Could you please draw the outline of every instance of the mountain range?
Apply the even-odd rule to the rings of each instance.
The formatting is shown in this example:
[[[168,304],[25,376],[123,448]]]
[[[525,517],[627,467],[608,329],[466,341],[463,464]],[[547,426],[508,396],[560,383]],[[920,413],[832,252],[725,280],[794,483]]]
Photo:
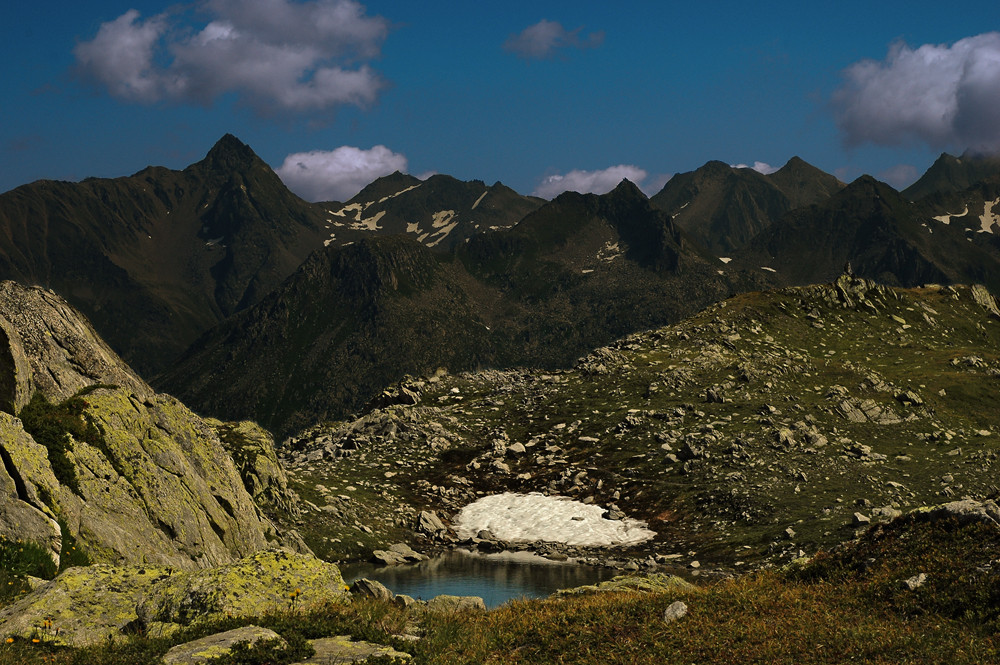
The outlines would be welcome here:
[[[84,312],[112,347],[143,376],[203,412],[228,418],[253,418],[279,434],[362,409],[382,388],[406,376],[445,367],[453,371],[521,366],[564,367],[589,350],[635,331],[675,322],[731,294],[774,287],[830,281],[850,262],[856,274],[903,287],[929,283],[981,283],[1000,291],[1000,217],[992,210],[1000,201],[1000,164],[993,159],[943,156],[903,194],[867,176],[847,185],[796,157],[770,175],[715,162],[674,177],[651,199],[626,180],[606,195],[566,193],[550,201],[520,195],[505,186],[436,175],[423,181],[398,172],[376,180],[347,202],[308,203],[293,195],[247,145],[227,134],[200,161],[181,171],[150,167],[131,177],[75,183],[37,182],[0,195],[0,278],[51,287]]]

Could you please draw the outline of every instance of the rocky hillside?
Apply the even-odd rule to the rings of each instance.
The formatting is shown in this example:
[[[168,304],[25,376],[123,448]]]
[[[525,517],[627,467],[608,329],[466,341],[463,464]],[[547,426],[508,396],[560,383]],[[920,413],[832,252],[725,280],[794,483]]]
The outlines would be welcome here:
[[[229,419],[251,418],[285,435],[326,418],[340,417],[367,404],[382,388],[404,376],[447,367],[453,371],[526,365],[564,366],[589,349],[635,330],[668,323],[728,294],[767,284],[767,273],[729,271],[695,245],[631,183],[625,182],[604,196],[567,193],[536,210],[511,229],[480,234],[450,253],[435,252],[407,236],[373,237],[345,247],[329,247],[309,259],[298,272],[262,302],[209,333],[157,384],[201,411]]]
[[[309,544],[332,556],[356,555],[359,538],[369,547],[398,538],[401,525],[411,527],[419,510],[436,510],[444,519],[481,494],[509,491],[563,495],[609,507],[610,514],[644,519],[658,535],[641,553],[684,565],[698,560],[738,570],[755,562],[784,560],[834,545],[866,525],[923,505],[967,497],[982,498],[998,493],[994,465],[1000,452],[1000,421],[993,403],[1000,379],[1000,308],[984,287],[890,288],[845,274],[830,284],[735,296],[677,324],[630,336],[581,358],[573,369],[554,371],[494,371],[410,379],[385,398],[398,404],[377,409],[361,418],[318,426],[287,440],[279,451],[292,466],[292,481],[313,504],[301,527]],[[346,518],[332,527],[327,514]],[[447,540],[447,531],[428,529]]]
[[[171,396],[158,394],[126,367],[80,314],[51,291],[0,282],[0,487],[0,537],[8,541],[24,540],[43,545],[55,562],[67,554],[107,563],[153,563],[183,568],[203,567],[228,562],[283,540],[256,502],[277,512],[298,510],[275,457],[271,437],[257,427],[203,420]],[[293,534],[283,541],[297,545]]]
[[[85,314],[115,350],[144,376],[151,376],[182,352],[196,337],[231,314],[253,304],[297,268],[309,253],[322,245],[325,232],[322,212],[289,192],[273,171],[237,138],[227,135],[220,140],[203,160],[179,172],[153,166],[127,178],[87,179],[79,183],[40,181],[0,194],[0,278],[52,288]]]

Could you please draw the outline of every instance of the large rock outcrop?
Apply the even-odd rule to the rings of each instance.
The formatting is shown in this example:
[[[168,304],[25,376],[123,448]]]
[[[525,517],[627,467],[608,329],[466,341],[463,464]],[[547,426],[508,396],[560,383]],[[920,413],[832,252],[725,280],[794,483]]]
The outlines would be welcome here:
[[[251,492],[294,511],[295,497],[288,492],[280,467],[247,475],[250,491],[220,436],[224,423],[207,423],[174,398],[156,393],[113,353],[84,318],[59,297],[44,289],[5,282],[0,284],[0,399],[0,498],[0,537],[31,540],[49,549],[57,561],[62,539],[60,521],[94,562],[162,564],[182,568],[217,566],[254,553],[281,539],[278,532],[254,502]],[[236,424],[228,429],[253,431],[254,457],[275,458],[267,432]],[[31,403],[33,417],[16,418],[34,393],[45,397]]]
[[[159,566],[120,566],[99,565],[71,568],[0,611],[0,636],[29,637],[42,629],[45,639],[77,646],[99,643],[131,629],[164,635],[184,626],[225,616],[240,617],[257,616],[270,611],[289,609],[291,605],[302,608],[334,602],[346,602],[348,594],[338,567],[309,556],[273,550],[268,550],[226,565],[199,571],[181,571]],[[52,628],[39,629],[47,619]]]

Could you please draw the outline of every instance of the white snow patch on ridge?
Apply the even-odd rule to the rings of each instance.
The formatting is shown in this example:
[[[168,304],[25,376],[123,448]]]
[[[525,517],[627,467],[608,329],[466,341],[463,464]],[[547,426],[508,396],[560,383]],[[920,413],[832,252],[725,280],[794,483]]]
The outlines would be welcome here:
[[[485,190],[479,197],[472,206],[471,209],[476,209],[476,208],[487,194],[489,193],[489,190]]]
[[[992,212],[993,208],[1000,202],[1000,197],[996,201],[984,203],[984,212],[980,219],[981,225],[981,229],[977,232],[984,233],[992,233],[992,227],[996,224],[1000,224],[1000,215]]]
[[[964,217],[968,212],[968,205],[966,205],[964,210],[960,213],[954,214],[947,214],[939,216],[935,216],[932,218],[946,225],[950,224],[952,218],[960,217]]]
[[[539,493],[523,494],[506,493],[484,497],[466,506],[459,513],[454,524],[457,535],[462,539],[472,538],[485,529],[501,540],[516,542],[557,542],[578,546],[605,546],[635,544],[651,539],[656,533],[646,528],[646,523],[634,519],[609,520],[602,517],[606,509],[596,505],[589,505],[561,496],[545,496]]]
[[[414,189],[418,188],[422,183],[413,185],[393,194],[383,197],[379,199],[378,203],[383,203],[388,200],[399,196],[405,193]]]
[[[455,210],[443,210],[432,214],[432,227],[438,229],[447,226],[456,215]]]

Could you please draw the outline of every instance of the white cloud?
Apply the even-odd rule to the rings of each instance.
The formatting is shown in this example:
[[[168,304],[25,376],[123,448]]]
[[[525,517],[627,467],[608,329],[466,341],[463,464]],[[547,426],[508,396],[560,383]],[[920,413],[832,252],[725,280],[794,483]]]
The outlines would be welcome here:
[[[779,168],[760,161],[755,161],[752,166],[742,163],[729,166],[733,168],[750,168],[762,174],[767,175],[776,172]]]
[[[200,28],[180,14],[162,14],[143,21],[136,10],[130,10],[115,20],[102,24],[93,40],[81,43],[74,49],[80,74],[108,90],[111,95],[130,102],[153,103],[159,101],[192,102],[208,105],[224,94],[231,93],[263,115],[279,112],[317,112],[348,104],[364,107],[373,103],[386,83],[364,60],[377,56],[389,26],[382,17],[367,17],[364,6],[352,0],[313,0],[307,3],[284,0],[210,0],[198,7],[210,20]]]
[[[162,73],[155,70],[152,63],[154,49],[167,27],[163,16],[154,17],[144,22],[139,22],[139,11],[129,10],[119,18],[101,25],[96,36],[92,41],[79,44],[74,51],[80,68],[97,82],[106,86],[112,95],[130,101],[147,102],[154,101],[161,96],[160,90],[163,85],[161,78]]]
[[[921,141],[935,148],[953,147],[992,152],[1000,148],[1000,32],[990,32],[963,39],[950,46],[926,44],[914,49],[902,43],[893,44],[884,61],[863,60],[843,71],[844,83],[833,94],[831,104],[846,144],[853,147],[867,142],[889,146]]]
[[[290,190],[309,201],[323,201],[327,200],[346,201],[359,192],[362,188],[378,178],[407,168],[407,160],[404,155],[393,152],[383,145],[376,145],[368,151],[349,146],[343,146],[331,151],[313,151],[289,154],[276,172]]]
[[[889,184],[897,190],[903,189],[917,180],[920,174],[916,167],[908,164],[899,164],[883,171],[877,175],[878,179],[883,181]]]
[[[543,20],[526,28],[520,33],[508,37],[503,46],[504,49],[527,59],[535,58],[540,59],[551,57],[557,49],[571,47],[580,49],[597,47],[603,43],[604,37],[603,31],[593,32],[582,39],[581,35],[582,27],[568,32],[559,22]]]
[[[534,190],[533,195],[548,199],[551,199],[566,191],[573,191],[584,193],[604,194],[615,188],[625,178],[638,185],[643,182],[648,175],[646,171],[638,167],[630,165],[616,165],[603,170],[595,171],[573,170],[564,175],[557,174],[546,177]]]

